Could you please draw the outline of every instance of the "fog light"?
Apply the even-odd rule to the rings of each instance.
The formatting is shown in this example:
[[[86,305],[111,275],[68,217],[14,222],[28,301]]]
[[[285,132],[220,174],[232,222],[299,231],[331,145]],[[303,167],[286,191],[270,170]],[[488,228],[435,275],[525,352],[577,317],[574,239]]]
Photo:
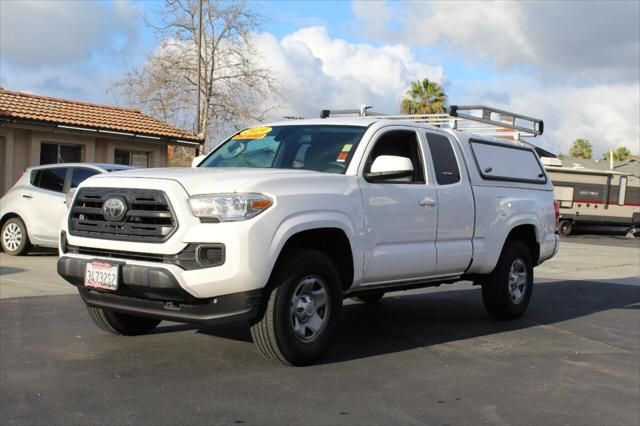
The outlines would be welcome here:
[[[212,266],[218,266],[223,264],[225,260],[225,248],[223,244],[211,244],[209,245],[202,245],[198,246],[196,256],[198,262],[203,266],[209,267]]]

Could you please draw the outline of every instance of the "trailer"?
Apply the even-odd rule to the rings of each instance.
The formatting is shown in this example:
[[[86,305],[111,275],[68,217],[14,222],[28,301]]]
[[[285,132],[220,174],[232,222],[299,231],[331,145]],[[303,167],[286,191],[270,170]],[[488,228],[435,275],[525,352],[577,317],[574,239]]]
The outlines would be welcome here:
[[[628,227],[631,232],[636,233],[640,227],[640,177],[613,171],[603,171],[584,169],[573,169],[562,167],[547,166],[546,168],[553,183],[555,196],[559,203],[560,211],[558,229],[561,235],[567,236],[572,233],[576,225],[595,225]]]

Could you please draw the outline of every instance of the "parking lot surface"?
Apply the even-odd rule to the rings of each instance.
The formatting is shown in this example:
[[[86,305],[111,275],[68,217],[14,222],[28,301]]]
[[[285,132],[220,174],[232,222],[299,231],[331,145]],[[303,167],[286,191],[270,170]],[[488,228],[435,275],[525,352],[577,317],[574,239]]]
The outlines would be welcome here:
[[[530,308],[521,320],[495,323],[484,312],[479,289],[464,283],[432,289],[392,293],[375,305],[347,303],[334,345],[326,358],[316,366],[301,368],[282,367],[261,358],[244,323],[203,328],[164,322],[151,336],[117,337],[103,333],[92,324],[78,296],[55,275],[55,255],[48,254],[15,259],[0,253],[0,424],[9,424],[523,424],[640,424],[640,243],[622,238],[584,236],[564,240],[558,257],[536,269],[536,284]]]

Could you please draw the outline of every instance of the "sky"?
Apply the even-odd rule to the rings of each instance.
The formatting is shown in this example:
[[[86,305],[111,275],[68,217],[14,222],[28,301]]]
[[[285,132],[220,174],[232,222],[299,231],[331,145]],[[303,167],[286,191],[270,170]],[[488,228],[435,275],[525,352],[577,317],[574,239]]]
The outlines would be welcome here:
[[[485,104],[545,119],[545,134],[533,142],[555,153],[567,152],[573,140],[583,137],[591,140],[597,158],[607,150],[624,145],[637,154],[640,149],[640,1],[565,1],[526,2],[274,1],[250,1],[250,6],[266,18],[255,38],[257,49],[280,83],[282,97],[274,114],[314,117],[325,108],[355,108],[364,103],[383,113],[398,113],[400,101],[411,81],[426,78],[442,83],[451,104]],[[125,0],[105,1],[24,1],[4,0],[0,2],[0,86],[12,90],[97,103],[125,106],[119,93],[108,88],[127,71],[142,64],[159,42],[144,22],[152,19],[162,10],[162,2]]]

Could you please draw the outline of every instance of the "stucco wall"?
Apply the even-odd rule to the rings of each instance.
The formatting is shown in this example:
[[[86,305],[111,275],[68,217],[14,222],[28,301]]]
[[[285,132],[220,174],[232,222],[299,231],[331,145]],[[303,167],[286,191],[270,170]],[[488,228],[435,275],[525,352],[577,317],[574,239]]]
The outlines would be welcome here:
[[[115,148],[133,151],[140,151],[149,153],[149,167],[167,167],[167,142],[154,141],[150,140],[149,142],[130,137],[107,137],[78,132],[59,130],[46,130],[24,126],[18,126],[14,127],[6,125],[0,128],[0,194],[4,194],[13,184],[26,168],[40,164],[40,147],[42,143],[53,143],[77,145],[81,146],[81,158],[83,162],[113,163]]]

